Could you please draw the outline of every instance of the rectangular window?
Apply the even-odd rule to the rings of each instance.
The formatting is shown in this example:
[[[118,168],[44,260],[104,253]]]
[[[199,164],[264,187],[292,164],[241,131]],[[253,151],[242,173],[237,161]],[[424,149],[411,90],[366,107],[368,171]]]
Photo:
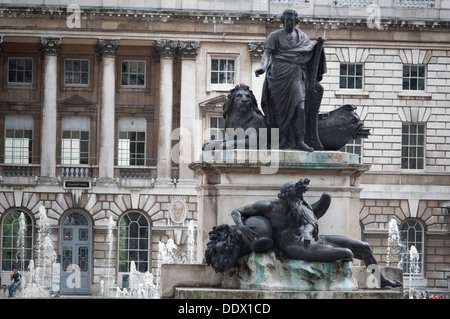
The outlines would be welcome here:
[[[145,87],[146,83],[146,61],[128,60],[123,60],[121,68],[121,83],[123,87]]]
[[[363,79],[363,64],[352,64],[340,63],[340,89],[362,89]]]
[[[89,164],[89,124],[90,126],[89,118],[85,117],[62,117],[62,129],[61,152],[61,164],[64,165]]]
[[[73,59],[66,59],[64,66],[64,81],[65,85],[70,86],[85,86],[89,85],[89,60]]]
[[[359,156],[359,161],[362,162],[362,138],[358,138],[354,140],[353,140],[348,143],[343,147],[339,150],[341,151],[351,153],[360,155]]]
[[[403,65],[403,73],[402,90],[425,90],[425,65]]]
[[[119,118],[119,129],[118,152],[118,166],[136,166],[145,165],[146,135],[146,122],[145,118]]]
[[[401,169],[424,169],[425,157],[425,124],[421,123],[403,123],[402,128],[402,148]]]
[[[225,139],[225,119],[222,117],[210,117],[210,140],[218,140]]]
[[[25,85],[31,85],[32,81],[33,67],[33,58],[20,58],[10,57],[8,60],[8,84]]]
[[[32,163],[33,128],[33,120],[32,116],[5,116],[5,153],[4,162],[8,164],[28,164]]]
[[[235,63],[236,63],[235,59],[219,58],[213,58],[211,59],[210,82],[212,84],[235,84]]]

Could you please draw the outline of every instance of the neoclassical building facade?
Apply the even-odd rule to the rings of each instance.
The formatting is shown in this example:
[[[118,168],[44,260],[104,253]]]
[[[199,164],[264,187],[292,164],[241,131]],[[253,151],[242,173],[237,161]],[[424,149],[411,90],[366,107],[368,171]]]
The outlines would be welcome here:
[[[344,104],[356,104],[358,114],[371,133],[369,138],[347,144],[347,151],[359,153],[361,162],[372,166],[361,178],[360,223],[362,240],[369,242],[380,263],[386,264],[390,221],[394,219],[402,234],[402,245],[418,247],[421,268],[415,275],[415,285],[444,293],[448,291],[450,268],[449,210],[450,206],[450,129],[449,84],[450,60],[449,29],[450,7],[445,1],[363,0],[332,0],[172,1],[130,1],[125,5],[118,1],[35,1],[22,2],[0,1],[0,196],[1,276],[6,282],[12,267],[23,256],[24,263],[36,257],[34,249],[40,226],[39,207],[45,206],[55,251],[59,256],[63,271],[77,263],[85,279],[80,287],[60,286],[63,293],[98,294],[101,279],[112,270],[120,285],[133,260],[139,271],[157,271],[158,243],[173,239],[180,255],[186,253],[189,222],[197,223],[203,212],[199,212],[195,177],[188,165],[201,158],[201,145],[223,130],[222,105],[230,89],[240,83],[248,84],[259,101],[263,78],[256,78],[253,71],[258,68],[267,35],[281,26],[278,16],[287,6],[297,10],[301,18],[299,27],[312,39],[324,35],[328,71],[321,82],[325,90],[320,111],[328,112]],[[26,219],[25,253],[19,259],[16,230],[21,213]],[[115,222],[112,258],[109,253],[108,224],[111,218]],[[203,251],[196,250],[196,262],[202,262]],[[402,266],[406,274],[410,271],[406,261]]]

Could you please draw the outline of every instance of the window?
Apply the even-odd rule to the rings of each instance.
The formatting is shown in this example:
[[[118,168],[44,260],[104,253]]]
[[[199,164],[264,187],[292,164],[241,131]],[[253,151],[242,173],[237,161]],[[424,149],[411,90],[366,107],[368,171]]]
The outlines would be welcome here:
[[[89,85],[89,60],[73,59],[66,59],[64,67],[64,82],[66,86],[85,86]]]
[[[225,119],[222,117],[210,117],[210,140],[216,140],[225,139]]]
[[[28,164],[32,163],[33,128],[33,120],[32,116],[5,116],[5,153],[4,162],[8,164]]]
[[[400,229],[400,239],[401,243],[404,248],[401,254],[404,275],[418,275],[423,274],[424,240],[424,229],[422,225],[419,221],[412,219],[408,219],[401,224]],[[414,267],[415,264],[411,265],[411,261],[410,254],[412,245],[417,251],[419,257],[418,260],[418,267]]]
[[[402,86],[403,90],[425,90],[425,65],[403,65],[403,79]]]
[[[119,272],[129,272],[131,261],[134,261],[136,265],[136,270],[140,272],[145,272],[148,270],[149,244],[149,225],[147,220],[144,215],[138,212],[130,212],[124,216],[121,220],[119,227]]]
[[[403,123],[402,128],[402,148],[401,169],[424,169],[425,157],[425,125],[422,123]]]
[[[85,117],[63,117],[62,120],[61,161],[61,165],[82,164],[89,164],[89,118]]]
[[[359,156],[359,161],[362,162],[362,137],[361,139],[360,137],[356,139],[351,141],[339,150],[341,151],[356,154],[360,155]]]
[[[8,60],[8,83],[18,85],[31,85],[32,81],[33,65],[33,58],[18,58],[10,57]]]
[[[1,251],[2,265],[2,271],[12,271],[13,266],[17,266],[20,271],[28,269],[29,262],[32,258],[32,252],[33,246],[32,241],[33,235],[32,230],[33,232],[32,218],[26,213],[19,210],[13,210],[7,214],[3,220],[2,227],[2,247]]]
[[[235,59],[221,58],[212,58],[211,61],[210,84],[235,84]]]
[[[145,165],[146,133],[146,122],[145,118],[119,118],[119,129],[118,152],[118,166],[139,165]]]
[[[354,64],[340,63],[340,89],[362,89],[363,77],[363,64]]]
[[[122,63],[122,75],[121,73],[122,78],[121,83],[123,87],[145,87],[146,83],[146,61],[124,60]]]

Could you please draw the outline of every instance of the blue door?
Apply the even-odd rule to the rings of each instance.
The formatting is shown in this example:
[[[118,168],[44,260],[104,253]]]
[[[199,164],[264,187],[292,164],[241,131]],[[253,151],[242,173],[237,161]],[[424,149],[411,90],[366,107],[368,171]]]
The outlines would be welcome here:
[[[75,211],[66,215],[62,221],[61,230],[61,245],[60,249],[61,255],[61,279],[60,286],[61,294],[90,294],[91,262],[91,226],[90,221],[83,212]]]

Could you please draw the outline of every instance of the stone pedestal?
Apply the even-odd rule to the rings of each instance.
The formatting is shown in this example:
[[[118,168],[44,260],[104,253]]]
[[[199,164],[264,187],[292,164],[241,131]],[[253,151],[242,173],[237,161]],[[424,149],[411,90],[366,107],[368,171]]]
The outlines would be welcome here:
[[[352,278],[353,270],[353,265],[351,261],[328,262],[308,262],[300,260],[286,259],[277,259],[274,252],[259,254],[252,253],[241,258],[236,272],[228,271],[222,287],[226,288],[260,290],[316,291],[351,291],[358,289],[357,281]]]
[[[372,285],[372,274],[367,271],[366,267],[360,266],[353,266],[351,262],[319,263],[311,263],[293,260],[275,260],[269,256],[264,256],[268,260],[272,260],[265,269],[259,268],[251,275],[242,267],[233,268],[224,273],[216,273],[211,266],[204,264],[163,264],[161,274],[161,298],[166,299],[271,299],[402,299],[402,287],[382,289]],[[403,273],[400,268],[388,267],[381,267],[380,271],[387,277],[401,281]],[[296,270],[291,274],[291,278],[276,275],[277,270],[283,269],[288,270],[284,265],[292,269],[291,265],[295,265]],[[249,259],[255,258],[254,253],[248,257],[243,258],[240,262],[241,266],[243,262],[247,264]],[[269,264],[283,265],[281,268],[273,268]]]
[[[276,198],[282,185],[287,182],[306,178],[310,179],[310,189],[303,197],[311,204],[318,200],[324,191],[329,193],[332,199],[330,207],[326,213],[319,221],[319,233],[324,234],[335,234],[360,239],[359,215],[360,203],[360,197],[359,176],[369,169],[370,165],[363,165],[359,163],[358,155],[335,151],[318,151],[312,152],[294,151],[229,150],[225,151],[204,151],[202,161],[191,163],[190,167],[194,172],[198,185],[197,189],[199,200],[198,205],[199,217],[197,242],[199,246],[197,260],[204,260],[204,253],[209,237],[209,233],[213,227],[222,224],[234,224],[231,217],[231,210],[262,200]]]

